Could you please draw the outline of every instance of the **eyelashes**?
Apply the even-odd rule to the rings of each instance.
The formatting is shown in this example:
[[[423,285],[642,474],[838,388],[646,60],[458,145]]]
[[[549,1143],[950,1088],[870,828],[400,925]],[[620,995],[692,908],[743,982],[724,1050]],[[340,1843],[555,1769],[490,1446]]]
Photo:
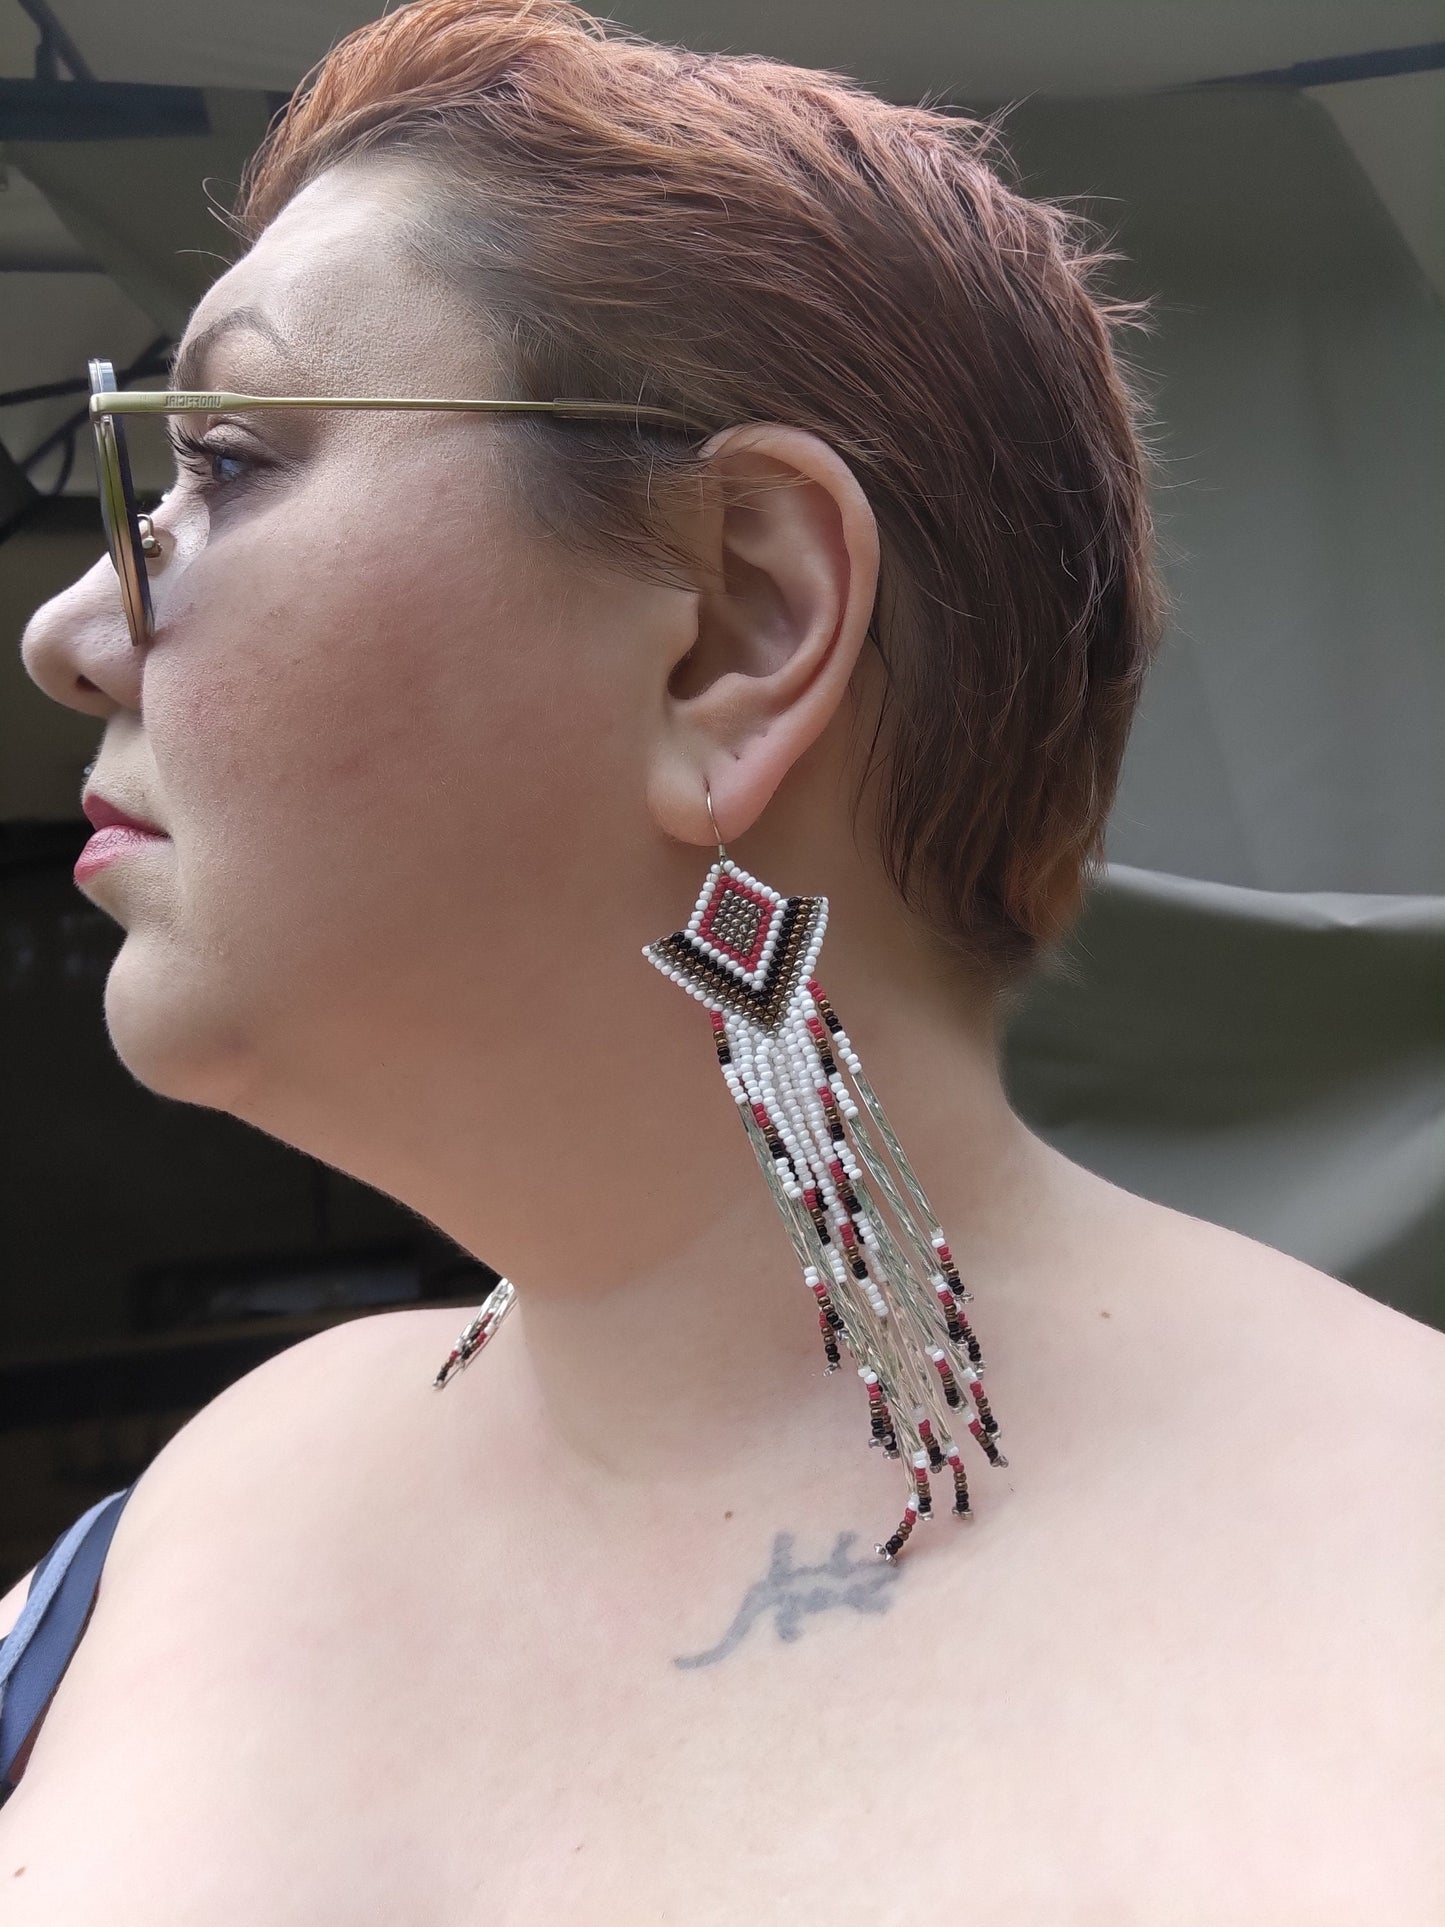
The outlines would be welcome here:
[[[195,478],[201,492],[209,496],[219,495],[233,490],[264,467],[264,463],[236,449],[198,437],[182,426],[170,424],[169,437],[178,467]],[[217,473],[218,465],[228,464],[241,472],[234,474]]]

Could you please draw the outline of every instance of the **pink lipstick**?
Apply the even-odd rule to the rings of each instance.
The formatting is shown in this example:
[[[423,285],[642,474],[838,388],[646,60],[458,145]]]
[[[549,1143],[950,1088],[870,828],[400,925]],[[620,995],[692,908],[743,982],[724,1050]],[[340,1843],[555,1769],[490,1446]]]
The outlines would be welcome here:
[[[157,826],[120,808],[98,793],[91,790],[82,799],[82,810],[95,829],[78,858],[73,871],[74,881],[79,884],[106,864],[123,854],[170,840]]]

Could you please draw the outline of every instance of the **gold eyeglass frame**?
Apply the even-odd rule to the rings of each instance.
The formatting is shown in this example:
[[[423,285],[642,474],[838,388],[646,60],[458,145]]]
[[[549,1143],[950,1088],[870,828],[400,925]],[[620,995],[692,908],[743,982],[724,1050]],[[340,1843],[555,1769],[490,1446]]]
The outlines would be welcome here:
[[[111,559],[118,575],[133,645],[143,648],[155,632],[146,557],[161,552],[148,515],[138,511],[120,416],[235,413],[277,409],[342,409],[471,412],[504,415],[535,415],[645,427],[671,427],[701,434],[701,425],[679,411],[627,403],[575,399],[531,400],[456,398],[261,397],[226,392],[119,390],[112,363],[92,359],[88,365],[91,388],[89,412],[94,438],[98,488]]]

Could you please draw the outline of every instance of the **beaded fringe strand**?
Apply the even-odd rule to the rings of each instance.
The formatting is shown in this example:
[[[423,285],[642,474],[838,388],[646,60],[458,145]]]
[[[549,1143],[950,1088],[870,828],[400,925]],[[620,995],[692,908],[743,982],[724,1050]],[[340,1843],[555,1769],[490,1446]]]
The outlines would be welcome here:
[[[892,1562],[919,1521],[935,1516],[929,1472],[952,1471],[954,1516],[972,1519],[966,1472],[946,1414],[955,1413],[995,1467],[1008,1465],[997,1444],[999,1426],[983,1389],[983,1353],[961,1306],[975,1295],[964,1287],[946,1238],[832,1006],[816,978],[811,977],[778,1032],[766,1036],[739,1014],[711,1013],[719,1063],[802,1266],[804,1282],[816,1301],[827,1373],[841,1367],[840,1340],[852,1353],[869,1402],[870,1445],[908,1463],[910,1488],[901,1521],[877,1553]],[[874,1193],[886,1200],[900,1235],[895,1239]]]
[[[965,1426],[993,1467],[1008,1465],[998,1448],[999,1426],[984,1391],[982,1348],[962,1308],[975,1295],[964,1287],[945,1235],[813,967],[827,923],[827,899],[780,895],[728,859],[721,846],[686,929],[644,948],[644,956],[709,1010],[719,1065],[815,1300],[827,1374],[839,1370],[845,1344],[855,1360],[868,1405],[870,1445],[907,1465],[908,1493],[900,1523],[875,1552],[891,1563],[907,1543],[918,1521],[935,1517],[930,1474],[952,1473],[954,1517],[973,1518],[963,1457],[949,1427]],[[514,1300],[514,1286],[504,1278],[459,1338],[433,1381],[441,1388],[488,1342]]]
[[[487,1344],[514,1301],[516,1288],[508,1278],[501,1278],[477,1313],[462,1332],[435,1376],[433,1383],[435,1388],[441,1389]]]

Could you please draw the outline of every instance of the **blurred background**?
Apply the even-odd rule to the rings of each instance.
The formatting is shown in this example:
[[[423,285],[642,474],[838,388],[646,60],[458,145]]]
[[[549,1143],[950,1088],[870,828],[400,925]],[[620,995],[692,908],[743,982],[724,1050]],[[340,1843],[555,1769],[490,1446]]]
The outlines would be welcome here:
[[[614,16],[657,38],[841,69],[896,100],[1012,108],[1006,136],[1024,192],[1080,199],[1127,254],[1114,285],[1155,299],[1159,331],[1130,350],[1152,383],[1163,469],[1156,507],[1176,615],[1142,706],[1111,825],[1109,870],[1066,949],[1021,1001],[1007,1034],[1007,1082],[1021,1114],[1071,1156],[1131,1189],[1281,1247],[1413,1316],[1445,1327],[1445,554],[1441,452],[1445,447],[1445,3],[1421,0],[908,0],[630,0]],[[90,566],[104,548],[84,408],[88,357],[113,360],[123,385],[154,384],[195,300],[237,248],[207,203],[226,203],[269,118],[315,59],[381,1],[0,0],[0,1352],[0,1591],[91,1503],[130,1482],[188,1415],[269,1354],[334,1321],[423,1300],[475,1307],[494,1276],[402,1206],[222,1114],[154,1097],[111,1052],[101,1015],[104,978],[123,933],[79,894],[69,872],[88,831],[78,804],[98,725],[52,706],[25,678],[16,645],[31,610]]]

